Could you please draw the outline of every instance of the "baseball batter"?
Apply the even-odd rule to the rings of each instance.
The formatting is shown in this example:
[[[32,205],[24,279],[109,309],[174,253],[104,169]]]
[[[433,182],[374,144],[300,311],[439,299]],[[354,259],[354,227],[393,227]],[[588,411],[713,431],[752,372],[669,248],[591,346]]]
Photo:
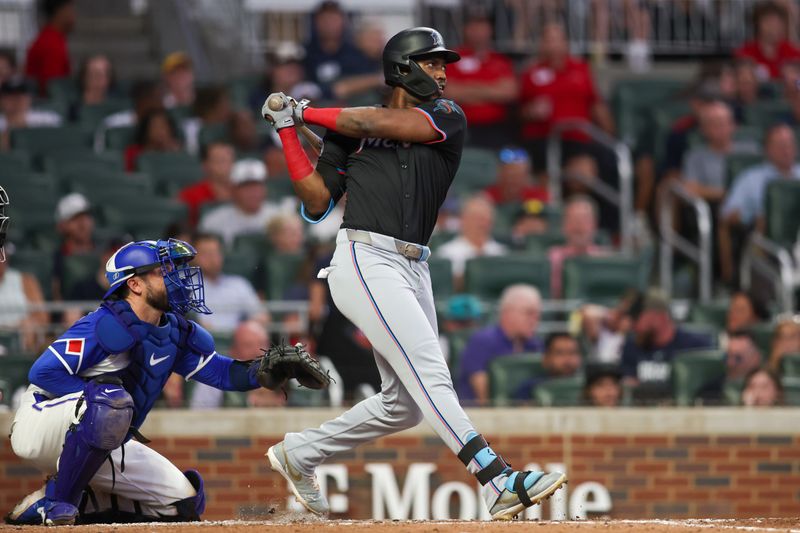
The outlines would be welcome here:
[[[427,261],[431,253],[426,245],[435,225],[437,214],[459,165],[466,131],[465,115],[456,103],[442,97],[446,82],[446,65],[461,59],[457,53],[445,48],[441,35],[435,29],[421,27],[404,30],[391,38],[383,51],[385,81],[393,90],[388,108],[313,108],[305,100],[298,103],[281,93],[270,95],[261,112],[278,131],[295,191],[303,202],[301,213],[310,223],[321,221],[346,192],[347,202],[333,260],[319,275],[327,278],[335,304],[371,340],[382,381],[381,392],[317,428],[289,434],[266,453],[272,468],[285,477],[298,500],[313,513],[326,514],[329,508],[317,485],[314,468],[336,453],[427,421],[482,485],[481,493],[493,519],[508,519],[546,498],[567,481],[563,472],[515,472],[487,445],[461,407],[439,344],[433,297]],[[326,127],[324,148],[314,169],[299,143],[296,128],[305,123]],[[270,105],[270,98],[283,100],[281,106]]]
[[[37,359],[29,373],[30,384],[12,423],[10,440],[14,453],[52,475],[41,489],[27,496],[6,518],[9,523],[59,525],[87,522],[197,521],[205,508],[203,481],[196,469],[183,472],[146,444],[138,430],[173,372],[223,390],[247,391],[262,386],[281,388],[287,373],[304,374],[305,364],[300,360],[287,369],[263,364],[271,359],[269,354],[256,363],[238,361],[216,353],[212,336],[197,324],[182,317],[188,312],[210,313],[204,303],[202,271],[187,264],[197,255],[193,247],[182,241],[171,239],[167,241],[139,241],[126,244],[110,258],[105,268],[110,287],[100,307],[74,324]],[[299,350],[279,347],[295,356]],[[281,352],[279,362],[288,359]],[[317,386],[312,379],[306,386]]]

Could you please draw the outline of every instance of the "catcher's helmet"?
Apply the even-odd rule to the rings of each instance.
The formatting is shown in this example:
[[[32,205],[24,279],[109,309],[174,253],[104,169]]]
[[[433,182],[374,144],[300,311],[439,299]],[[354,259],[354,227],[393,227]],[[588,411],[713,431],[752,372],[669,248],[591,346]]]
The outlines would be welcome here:
[[[416,27],[401,31],[390,39],[385,46],[382,57],[385,80],[388,85],[394,87],[402,87],[415,97],[421,100],[426,101],[438,96],[440,91],[437,82],[422,69],[413,59],[434,54],[442,56],[447,63],[455,62],[460,60],[460,55],[456,52],[445,48],[443,38],[437,30],[426,27]]]
[[[5,208],[10,204],[8,195],[4,189],[0,186],[0,262],[5,261],[5,255],[4,246],[10,221],[10,217],[5,214]]]
[[[192,311],[205,314],[212,313],[204,304],[204,290],[202,273],[199,267],[189,267],[188,263],[196,256],[196,251],[189,243],[176,239],[154,241],[150,240],[131,242],[121,247],[106,263],[106,274],[110,287],[103,298],[107,298],[123,285],[125,281],[135,275],[144,273],[159,267],[166,286],[168,301],[172,310],[182,314]]]

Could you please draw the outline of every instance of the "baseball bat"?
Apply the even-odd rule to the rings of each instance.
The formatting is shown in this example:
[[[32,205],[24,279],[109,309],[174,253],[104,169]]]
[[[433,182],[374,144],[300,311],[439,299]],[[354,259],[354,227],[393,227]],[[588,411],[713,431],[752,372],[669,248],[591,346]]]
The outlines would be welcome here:
[[[309,143],[317,154],[318,155],[322,152],[323,140],[306,126],[304,125],[298,128],[299,132]],[[275,95],[268,99],[267,106],[274,111],[278,111],[284,108],[283,101],[279,96]]]

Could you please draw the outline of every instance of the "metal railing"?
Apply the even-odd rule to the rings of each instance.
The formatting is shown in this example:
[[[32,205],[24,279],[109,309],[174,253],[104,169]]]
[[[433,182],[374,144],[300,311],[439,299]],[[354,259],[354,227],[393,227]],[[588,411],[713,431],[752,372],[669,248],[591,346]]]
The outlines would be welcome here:
[[[700,302],[710,302],[712,291],[712,217],[708,203],[689,194],[679,182],[672,182],[661,189],[658,201],[658,215],[661,238],[660,245],[660,286],[670,296],[672,291],[672,273],[674,252],[679,252],[698,265],[699,275],[698,283]],[[674,215],[679,206],[686,206],[691,209],[696,220],[699,241],[696,245],[674,230]]]
[[[561,152],[562,134],[567,131],[580,131],[587,135],[594,141],[615,153],[619,178],[619,189],[615,189],[599,179],[588,178],[581,176],[568,176],[568,179],[578,181],[604,200],[619,208],[621,247],[624,253],[632,253],[633,243],[633,175],[631,154],[627,145],[589,122],[577,119],[568,119],[555,124],[550,133],[547,144],[547,170],[549,178],[549,190],[551,202],[554,206],[560,206],[562,202],[562,189],[563,181],[561,165]]]
[[[750,288],[752,281],[752,272],[756,271],[772,282],[782,311],[788,313],[794,312],[795,307],[794,286],[794,263],[790,252],[769,239],[759,232],[753,232],[747,242],[740,264],[740,280],[742,287],[746,290]]]

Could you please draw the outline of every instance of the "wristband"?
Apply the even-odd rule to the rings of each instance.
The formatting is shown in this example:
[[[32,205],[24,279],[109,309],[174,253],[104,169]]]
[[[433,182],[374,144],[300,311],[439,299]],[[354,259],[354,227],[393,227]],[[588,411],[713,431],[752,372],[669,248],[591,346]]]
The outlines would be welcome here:
[[[341,112],[343,108],[316,108],[308,107],[303,110],[302,118],[305,123],[318,125],[330,130],[336,130],[336,122],[337,118]]]
[[[283,151],[290,177],[292,181],[298,181],[304,179],[313,173],[314,169],[301,145],[297,135],[295,127],[288,127],[277,130],[283,146]]]

